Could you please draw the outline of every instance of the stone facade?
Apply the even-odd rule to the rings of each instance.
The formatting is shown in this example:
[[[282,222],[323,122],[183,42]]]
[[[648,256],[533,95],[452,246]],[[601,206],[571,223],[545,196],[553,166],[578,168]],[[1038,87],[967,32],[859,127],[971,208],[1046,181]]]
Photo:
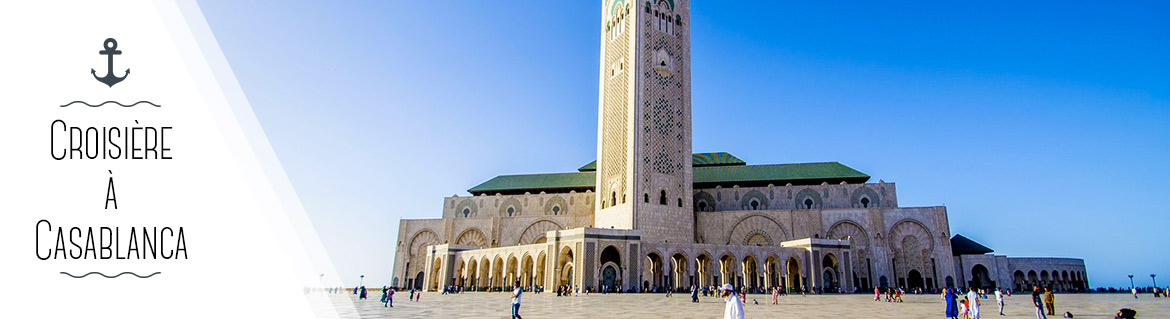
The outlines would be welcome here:
[[[1009,257],[1002,255],[982,254],[984,255],[965,255],[955,256],[955,271],[962,286],[971,287],[1000,287],[1024,291],[1029,291],[1031,286],[1047,287],[1060,291],[1075,291],[1088,290],[1089,284],[1083,259],[1067,258],[1045,258]]]
[[[955,254],[945,207],[899,207],[895,183],[867,183],[869,176],[837,163],[750,166],[727,153],[691,154],[691,132],[689,6],[688,0],[652,0],[643,2],[608,0],[602,2],[601,60],[599,84],[598,155],[595,168],[577,173],[525,175],[521,178],[498,178],[475,187],[475,196],[454,196],[443,199],[441,219],[401,220],[394,261],[393,284],[434,290],[451,285],[473,290],[502,290],[519,283],[525,287],[574,287],[585,290],[641,291],[727,284],[753,289],[783,288],[792,291],[868,291],[876,287],[930,288],[960,286],[1017,288],[1034,283],[1066,289],[1088,288],[1083,261],[1078,259],[1016,258],[985,254]]]

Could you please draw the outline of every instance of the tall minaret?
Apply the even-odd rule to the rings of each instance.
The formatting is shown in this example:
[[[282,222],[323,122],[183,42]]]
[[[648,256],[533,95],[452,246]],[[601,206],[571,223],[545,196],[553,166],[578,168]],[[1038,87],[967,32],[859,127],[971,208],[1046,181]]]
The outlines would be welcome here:
[[[692,208],[691,114],[689,49],[689,0],[653,0],[647,1],[603,0],[602,13],[599,119],[597,165],[595,225],[602,228],[640,229],[644,241],[694,242],[694,214]]]

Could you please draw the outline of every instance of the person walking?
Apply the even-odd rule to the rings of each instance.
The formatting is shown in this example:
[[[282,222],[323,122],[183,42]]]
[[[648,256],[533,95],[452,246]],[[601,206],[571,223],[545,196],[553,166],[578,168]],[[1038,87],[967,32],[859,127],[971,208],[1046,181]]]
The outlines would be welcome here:
[[[1055,315],[1054,310],[1054,296],[1053,292],[1049,289],[1045,288],[1044,296],[1044,301],[1048,316],[1049,315]]]
[[[777,287],[773,287],[772,290],[772,304],[774,305],[778,304],[779,289]]]
[[[388,294],[387,292],[386,294],[386,298],[384,301],[384,307],[393,307],[393,296],[395,292],[393,288],[389,288]]]
[[[946,307],[944,312],[946,317],[953,319],[957,319],[959,315],[958,310],[958,306],[956,303],[956,297],[952,288],[945,288],[942,297],[945,302]]]
[[[980,310],[981,301],[979,292],[974,288],[967,293],[967,297],[969,301],[969,311],[968,311],[970,318],[975,319],[979,319],[981,315]]]
[[[1036,319],[1047,319],[1045,312],[1043,308],[1042,295],[1038,286],[1034,286],[1033,289],[1032,298],[1036,311]]]
[[[691,298],[693,303],[698,303],[699,301],[699,288],[696,286],[692,285],[691,290]]]
[[[725,299],[726,302],[724,314],[724,319],[745,319],[743,304],[737,295],[733,286],[729,284],[724,284],[719,290],[721,297]]]
[[[411,288],[409,298],[408,296],[408,301],[410,301],[414,299],[415,293],[416,293],[414,288]]]
[[[879,301],[881,294],[881,289],[878,287],[874,287],[874,300],[875,302]]]
[[[1004,316],[1005,314],[1003,313],[1004,307],[1004,298],[1002,290],[997,288],[994,293],[998,307],[999,307],[999,315]]]
[[[512,293],[511,305],[512,313],[512,319],[522,319],[519,313],[521,302],[522,289],[519,286],[519,281],[516,281],[516,287]]]
[[[1136,288],[1131,288],[1131,292],[1132,294],[1135,299],[1138,299],[1138,294]]]
[[[367,291],[365,286],[362,286],[361,285],[360,290],[359,300],[363,300],[367,299]]]

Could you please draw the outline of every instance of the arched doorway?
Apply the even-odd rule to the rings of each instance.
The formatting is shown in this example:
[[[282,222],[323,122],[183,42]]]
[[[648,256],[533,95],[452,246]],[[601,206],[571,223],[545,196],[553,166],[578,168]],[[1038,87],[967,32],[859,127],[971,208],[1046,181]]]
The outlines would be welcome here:
[[[425,273],[424,275],[424,272],[419,271],[415,277],[413,284],[413,288],[417,290],[421,290],[423,287]]]
[[[465,284],[466,276],[466,263],[464,259],[460,259],[456,268],[455,274],[456,278],[452,284],[456,286],[462,286]]]
[[[720,264],[720,280],[719,285],[727,284],[736,285],[735,278],[736,274],[735,273],[734,266],[736,262],[734,257],[728,254],[721,257],[719,262]]]
[[[646,268],[643,279],[644,279],[643,290],[655,291],[660,290],[664,287],[663,272],[663,262],[661,256],[654,252],[651,252],[645,256],[647,257]]]
[[[482,290],[490,286],[491,274],[491,263],[485,256],[481,258],[478,268],[479,268],[479,273],[477,276],[477,286]]]
[[[574,260],[574,253],[570,247],[564,246],[560,251],[557,257],[556,269],[553,274],[557,280],[555,284],[558,286],[564,286],[573,285],[573,280],[572,271]]]
[[[539,254],[535,261],[534,276],[534,282],[533,284],[542,288],[545,284],[545,278],[544,274],[545,272],[546,258],[546,254],[542,250]]]
[[[924,283],[922,275],[916,270],[910,270],[907,281],[908,289],[924,289]]]
[[[711,259],[708,255],[704,254],[700,254],[696,259],[696,270],[697,276],[696,280],[698,285],[703,286],[708,286],[713,284],[714,282],[711,277],[711,274],[709,268],[709,264]]]
[[[1013,281],[1014,290],[1019,291],[1026,291],[1026,279],[1025,275],[1022,271],[1018,270],[1013,273]]]
[[[531,287],[534,283],[533,284],[534,262],[532,256],[526,253],[522,258],[520,270],[520,277],[521,285],[527,287]]]
[[[750,289],[755,289],[760,286],[756,260],[754,256],[749,255],[743,259],[742,265],[742,275],[744,279],[743,285],[744,284]]]
[[[692,285],[694,285],[693,278],[688,278],[690,273],[688,268],[688,258],[681,253],[676,253],[671,257],[673,269],[673,277],[674,279],[671,284],[672,289],[688,288]]]
[[[621,262],[621,258],[619,250],[613,246],[608,246],[602,250],[600,256],[601,272],[601,278],[599,278],[599,289],[611,291],[619,291],[622,284],[620,268]],[[607,277],[607,272],[612,272],[609,277]]]
[[[780,275],[777,269],[777,256],[770,256],[765,259],[764,267],[765,279],[764,286],[769,289],[770,289],[779,285],[779,279]]]
[[[791,291],[803,291],[801,271],[799,262],[794,258],[789,258],[786,264],[787,288]]]
[[[518,261],[515,256],[509,256],[507,260],[506,266],[505,277],[505,282],[501,285],[508,288],[507,290],[511,290],[515,288],[520,274],[519,270],[520,266]]]
[[[560,276],[560,280],[561,286],[571,286],[573,279],[573,264],[567,264],[562,267]]]
[[[994,288],[995,286],[994,282],[990,280],[990,276],[989,271],[986,267],[980,264],[976,264],[976,265],[972,267],[972,281],[968,284],[972,287],[980,289],[985,288]]]
[[[601,281],[602,289],[607,289],[611,290],[617,286],[617,271],[611,263],[610,265],[606,265],[602,272],[602,279]]]
[[[504,278],[505,273],[504,268],[504,257],[497,255],[492,263],[492,274],[490,275],[491,281],[491,289],[501,289],[504,285]]]
[[[834,254],[826,254],[822,259],[822,285],[824,291],[836,291],[837,287],[839,287],[839,282],[840,278],[838,270],[838,263]]]
[[[434,291],[438,291],[441,273],[442,259],[436,258],[432,265],[431,278],[430,282],[428,286],[429,290]]]
[[[476,282],[478,274],[477,261],[475,258],[471,258],[468,262],[468,267],[466,271],[467,273],[467,281],[463,284],[467,287],[474,289],[476,287]]]

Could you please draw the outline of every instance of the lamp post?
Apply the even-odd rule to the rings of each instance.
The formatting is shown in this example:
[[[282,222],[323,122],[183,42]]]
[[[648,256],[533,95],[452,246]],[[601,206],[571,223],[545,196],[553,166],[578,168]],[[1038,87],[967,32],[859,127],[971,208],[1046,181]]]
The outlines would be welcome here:
[[[1132,275],[1128,275],[1128,276],[1131,281],[1131,290],[1135,288],[1133,281],[1133,277],[1135,276]]]
[[[1154,287],[1158,287],[1156,283],[1156,274],[1150,274],[1151,280],[1152,278],[1153,285]]]
[[[360,275],[359,286],[360,288],[364,282],[364,274],[362,275]],[[1132,279],[1132,276],[1131,277]]]

